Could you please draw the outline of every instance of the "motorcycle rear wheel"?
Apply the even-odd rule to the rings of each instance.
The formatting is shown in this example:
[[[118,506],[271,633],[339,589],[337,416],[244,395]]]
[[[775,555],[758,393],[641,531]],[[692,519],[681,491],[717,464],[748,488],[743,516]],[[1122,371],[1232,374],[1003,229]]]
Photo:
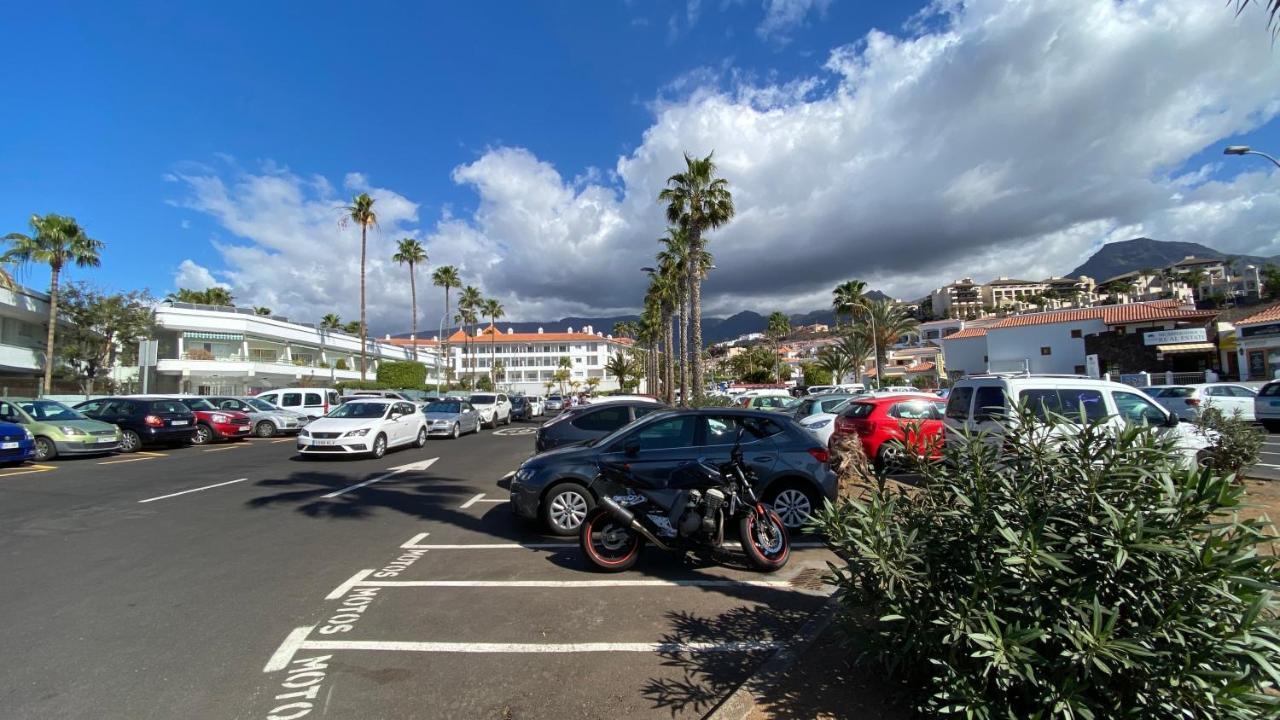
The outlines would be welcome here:
[[[743,516],[739,521],[739,532],[741,544],[748,561],[755,569],[766,572],[774,572],[784,567],[789,558],[790,544],[788,532],[780,517],[770,508],[763,508],[764,520],[768,525],[760,524],[760,511],[753,511]]]
[[[621,524],[605,508],[597,508],[589,514],[583,522],[579,532],[580,545],[589,564],[598,570],[606,572],[622,572],[632,567],[638,559],[644,542],[639,534]]]

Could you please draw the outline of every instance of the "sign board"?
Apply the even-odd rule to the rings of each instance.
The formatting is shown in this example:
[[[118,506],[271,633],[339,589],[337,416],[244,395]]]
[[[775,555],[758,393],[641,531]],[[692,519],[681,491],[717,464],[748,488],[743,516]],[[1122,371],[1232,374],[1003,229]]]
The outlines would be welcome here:
[[[139,343],[139,367],[152,367],[156,365],[158,361],[158,340],[141,340]]]
[[[1188,343],[1207,342],[1207,328],[1187,328],[1186,329],[1166,330],[1155,331],[1144,333],[1144,345],[1154,345],[1177,344]]]
[[[1240,328],[1241,336],[1245,338],[1257,338],[1274,337],[1280,335],[1280,324],[1268,324],[1264,325],[1249,326]]]
[[[1099,355],[1095,354],[1086,355],[1086,374],[1091,378],[1097,379],[1101,377]]]

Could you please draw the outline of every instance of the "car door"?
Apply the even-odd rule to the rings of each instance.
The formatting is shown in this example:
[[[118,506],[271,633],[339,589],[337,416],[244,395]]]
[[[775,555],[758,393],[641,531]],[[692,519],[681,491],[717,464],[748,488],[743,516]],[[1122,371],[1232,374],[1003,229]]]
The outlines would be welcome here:
[[[325,415],[327,412],[324,396],[320,391],[303,393],[303,412],[312,417],[319,417]]]
[[[1254,408],[1256,397],[1256,393],[1252,389],[1242,386],[1236,385],[1228,386],[1235,398],[1239,410],[1241,414],[1241,419],[1250,422],[1256,421],[1256,414]]]
[[[461,402],[462,418],[460,425],[463,432],[478,432],[479,428],[479,414],[475,408],[468,402]]]
[[[1212,407],[1217,409],[1227,416],[1231,416],[1235,408],[1235,400],[1227,386],[1214,385],[1203,388],[1205,406]]]
[[[604,461],[628,465],[632,474],[645,485],[652,487],[665,487],[672,474],[677,468],[698,458],[700,448],[695,446],[698,418],[691,414],[681,414],[654,420],[636,428],[615,441],[600,458]]]
[[[306,414],[312,417],[303,406],[302,392],[283,392],[278,395],[280,399],[277,405],[283,408],[292,410]]]
[[[499,394],[497,397],[497,401],[499,408],[499,413],[505,418],[509,418],[511,413],[511,409],[510,399],[504,394]]]
[[[741,430],[741,444],[744,460],[761,481],[766,481],[772,474],[778,460],[778,451],[773,439],[783,428],[771,419],[726,413],[702,416],[703,425],[700,429],[698,452],[710,463],[717,466],[729,462],[733,448]]]
[[[411,402],[402,402],[396,403],[397,411],[401,416],[398,421],[402,427],[402,440],[406,443],[411,443],[416,441],[421,424],[422,416],[417,410],[416,406]]]

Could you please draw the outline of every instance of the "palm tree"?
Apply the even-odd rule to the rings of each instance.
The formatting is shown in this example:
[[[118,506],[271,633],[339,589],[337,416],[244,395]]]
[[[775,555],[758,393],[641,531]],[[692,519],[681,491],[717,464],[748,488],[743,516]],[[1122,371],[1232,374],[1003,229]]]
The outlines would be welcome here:
[[[268,317],[273,314],[271,308],[260,306],[255,306],[254,311],[255,315]]]
[[[465,286],[459,299],[459,309],[466,317],[471,328],[466,334],[467,351],[471,367],[471,388],[474,392],[475,373],[478,366],[478,359],[472,347],[473,341],[472,336],[476,334],[475,326],[478,322],[484,299],[478,288],[471,286]]]
[[[361,331],[362,327],[359,321],[349,321],[342,326],[343,333],[344,332],[351,335],[358,335]]]
[[[496,340],[498,335],[495,321],[505,315],[505,310],[501,303],[496,299],[489,298],[484,300],[481,306],[484,315],[490,318],[493,331],[491,338],[491,367],[496,365],[497,361],[496,356]],[[495,390],[496,388],[496,376],[495,378]]]
[[[660,358],[665,352],[665,363],[661,363],[660,373],[662,386],[662,395],[668,404],[674,404],[675,357],[674,336],[674,314],[677,303],[682,277],[672,272],[670,267],[664,266],[663,271],[651,275],[649,291],[646,297],[646,303],[652,303],[659,317],[658,338],[662,347]],[[681,387],[681,400],[683,405],[687,400],[687,388]]]
[[[620,390],[625,390],[627,386],[627,380],[635,371],[634,364],[626,352],[619,352],[611,356],[606,362],[604,370],[618,380]]]
[[[873,354],[874,349],[867,335],[854,332],[844,332],[834,348],[844,360],[847,373],[850,369],[855,372],[855,382],[862,382],[862,369],[866,360]]]
[[[854,332],[862,336],[875,347],[877,378],[877,383],[884,379],[882,369],[887,349],[902,336],[916,330],[919,322],[911,317],[896,303],[884,300],[867,303],[862,314],[868,319],[865,323],[860,323],[854,326]]]
[[[612,332],[614,337],[623,338],[634,338],[636,331],[635,323],[627,321],[619,321],[614,324]]]
[[[669,227],[666,236],[659,238],[659,242],[664,246],[657,256],[661,270],[665,273],[673,274],[678,278],[685,278],[692,269],[698,272],[701,278],[705,278],[712,266],[712,255],[705,249],[699,252],[695,258],[689,246],[688,234],[684,229],[677,227]],[[689,340],[690,300],[687,282],[678,282],[677,290],[681,328],[679,334],[679,368],[681,395],[682,399],[688,397],[689,368],[691,357]]]
[[[833,384],[840,384],[849,371],[851,360],[848,355],[841,351],[839,345],[834,345],[823,348],[818,354],[817,365],[831,374]]]
[[[428,262],[428,256],[423,246],[418,240],[411,238],[405,238],[399,241],[396,253],[393,254],[392,259],[395,263],[408,265],[411,283],[411,332],[413,339],[413,358],[418,361],[418,341],[416,295],[416,280],[415,265]]]
[[[643,346],[645,357],[644,375],[647,386],[645,392],[656,395],[658,386],[657,371],[658,360],[656,346],[660,328],[660,318],[653,304],[649,303],[645,307],[638,324],[636,339],[639,344]]]
[[[767,319],[767,334],[774,343],[774,368],[775,376],[781,380],[782,376],[781,369],[781,361],[780,344],[790,333],[791,329],[788,317],[780,311],[773,311]]]
[[[0,262],[23,265],[31,263],[47,264],[50,268],[50,304],[44,367],[43,392],[50,392],[54,355],[55,333],[58,314],[58,296],[60,273],[69,262],[79,267],[96,267],[100,265],[100,251],[105,245],[100,241],[89,237],[73,218],[52,214],[43,216],[33,215],[29,220],[33,232],[30,236],[19,233],[8,234],[4,239],[13,245],[0,258]]]
[[[725,179],[716,177],[716,166],[712,159],[713,153],[703,158],[694,158],[685,153],[686,170],[668,178],[667,187],[659,193],[659,201],[667,203],[667,220],[687,231],[690,257],[700,258],[704,248],[704,234],[726,224],[733,218],[735,211],[731,192]],[[692,349],[692,389],[695,399],[703,398],[703,371],[701,317],[701,282],[704,276],[700,264],[694,263],[688,272],[690,317],[687,321]]]
[[[839,327],[841,314],[849,315],[852,323],[852,316],[856,307],[864,306],[868,300],[864,297],[866,290],[866,283],[859,280],[848,280],[836,286],[833,291],[832,309],[835,315],[835,325]]]
[[[449,294],[450,288],[460,288],[462,285],[457,267],[447,265],[437,268],[432,275],[433,285],[444,289],[445,298],[444,318],[450,317]],[[445,336],[440,337],[442,355],[446,363],[446,383],[452,370],[452,359],[450,355],[448,342]]]
[[[463,369],[467,370],[469,362],[473,363],[474,359],[471,355],[471,338],[467,329],[478,321],[478,317],[475,310],[469,306],[464,306],[460,303],[458,313],[454,316],[454,320],[464,332]],[[469,374],[470,389],[474,392],[476,376],[472,370]]]
[[[321,320],[319,324],[320,329],[329,331],[338,330],[342,327],[342,322],[340,316],[334,313],[327,313]]]
[[[343,208],[351,219],[360,227],[361,235],[360,279],[360,312],[359,327],[361,380],[366,380],[367,362],[366,337],[367,333],[366,314],[366,281],[367,229],[377,225],[377,216],[373,208],[375,200],[366,193],[361,193],[353,198],[351,205]]]

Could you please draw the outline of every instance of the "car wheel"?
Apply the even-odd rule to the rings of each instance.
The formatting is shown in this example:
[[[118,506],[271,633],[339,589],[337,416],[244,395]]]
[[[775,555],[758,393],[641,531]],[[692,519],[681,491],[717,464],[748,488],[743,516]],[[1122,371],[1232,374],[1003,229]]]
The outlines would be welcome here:
[[[255,434],[259,437],[264,438],[268,438],[272,437],[276,434],[277,430],[276,426],[270,421],[263,421],[258,423],[255,429]]]
[[[379,459],[386,455],[387,445],[386,435],[380,434],[375,438],[371,454],[374,459]]]
[[[427,444],[428,436],[426,428],[420,428],[415,444],[415,448],[422,448]]]
[[[460,427],[460,423],[455,423],[452,427],[450,435],[451,439],[458,439],[461,434]]]
[[[790,530],[798,529],[805,525],[813,514],[821,505],[821,501],[815,494],[796,484],[787,484],[769,493],[767,502],[782,520],[784,525]]]
[[[124,453],[133,453],[138,451],[141,446],[141,440],[139,435],[134,431],[127,429],[123,430],[120,445],[120,451]]]
[[[877,469],[883,472],[895,472],[900,471],[906,467],[906,451],[904,446],[900,443],[892,441],[887,441],[882,444],[877,453],[876,458]]]
[[[543,520],[547,528],[555,535],[568,536],[577,533],[588,514],[594,508],[594,500],[588,491],[582,486],[576,483],[565,483],[553,489],[544,499],[542,507]]]
[[[512,423],[512,419],[510,414],[509,413],[503,424],[508,426]]]
[[[37,437],[35,440],[35,449],[34,460],[38,462],[42,462],[54,459],[57,455],[56,445],[46,437]]]
[[[204,424],[197,425],[195,434],[192,440],[193,443],[197,445],[203,445],[211,443],[213,439],[213,430]]]

